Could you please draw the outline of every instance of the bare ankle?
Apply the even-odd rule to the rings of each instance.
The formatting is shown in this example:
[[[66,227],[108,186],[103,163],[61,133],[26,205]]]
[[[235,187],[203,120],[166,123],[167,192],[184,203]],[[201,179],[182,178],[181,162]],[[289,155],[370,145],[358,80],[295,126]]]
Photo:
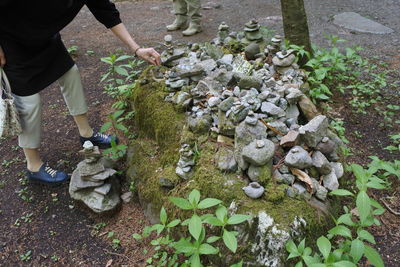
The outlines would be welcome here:
[[[36,163],[28,163],[27,165],[27,169],[32,172],[38,172],[40,168],[43,164],[43,162],[38,162]]]

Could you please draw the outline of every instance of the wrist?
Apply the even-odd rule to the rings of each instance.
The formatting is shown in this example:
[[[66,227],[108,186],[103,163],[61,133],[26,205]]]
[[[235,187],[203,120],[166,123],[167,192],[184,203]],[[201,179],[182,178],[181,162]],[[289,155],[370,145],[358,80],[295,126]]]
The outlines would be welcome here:
[[[137,53],[139,49],[140,51],[141,47],[137,47],[137,48],[133,50],[134,56],[138,57]]]

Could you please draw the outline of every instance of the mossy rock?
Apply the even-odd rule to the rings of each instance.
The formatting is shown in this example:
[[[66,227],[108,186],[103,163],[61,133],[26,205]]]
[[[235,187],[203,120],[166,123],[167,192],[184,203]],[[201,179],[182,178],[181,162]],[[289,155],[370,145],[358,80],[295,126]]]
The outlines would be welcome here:
[[[312,241],[327,228],[330,222],[319,210],[312,207],[302,200],[286,198],[285,191],[286,185],[276,185],[272,180],[266,187],[266,191],[261,199],[254,200],[247,197],[241,189],[249,183],[242,174],[221,172],[215,163],[215,156],[219,149],[218,144],[210,139],[206,134],[200,135],[191,133],[186,124],[185,114],[174,109],[173,104],[164,101],[166,94],[164,82],[153,81],[151,73],[155,67],[151,67],[144,72],[139,80],[146,80],[148,83],[139,84],[134,90],[131,102],[135,112],[134,122],[138,132],[138,138],[130,144],[130,152],[128,156],[128,176],[136,185],[139,197],[146,214],[153,222],[157,220],[160,208],[164,206],[168,212],[168,216],[183,219],[186,214],[174,206],[168,201],[168,197],[186,197],[194,189],[200,190],[202,198],[210,197],[222,200],[226,206],[230,206],[233,212],[253,215],[253,219],[235,229],[239,232],[239,247],[238,252],[227,257],[217,266],[227,266],[243,258],[246,266],[287,266],[284,260],[287,256],[284,245],[291,238],[300,240],[306,237],[308,241]],[[185,143],[197,146],[198,152],[192,178],[187,181],[181,179],[174,173],[179,157],[179,148]],[[175,184],[174,188],[170,190],[165,189],[160,186],[160,178],[167,178]]]

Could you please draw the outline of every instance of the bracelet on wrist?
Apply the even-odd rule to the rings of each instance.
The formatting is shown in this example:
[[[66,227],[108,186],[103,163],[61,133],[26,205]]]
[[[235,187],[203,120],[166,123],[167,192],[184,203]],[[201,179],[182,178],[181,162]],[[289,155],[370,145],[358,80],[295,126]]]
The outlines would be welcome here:
[[[137,57],[138,56],[137,53],[138,50],[142,48],[140,47],[137,48],[133,51],[135,56]]]

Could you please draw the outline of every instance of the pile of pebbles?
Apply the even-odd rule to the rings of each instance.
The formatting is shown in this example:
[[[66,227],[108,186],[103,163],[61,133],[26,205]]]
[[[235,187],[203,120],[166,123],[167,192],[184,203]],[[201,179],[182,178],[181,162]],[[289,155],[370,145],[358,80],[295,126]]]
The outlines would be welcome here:
[[[192,132],[200,134],[209,134],[219,142],[227,144],[218,151],[216,158],[217,167],[224,172],[240,172],[249,179],[249,186],[242,189],[250,198],[257,198],[263,195],[265,187],[274,180],[278,183],[287,184],[286,194],[290,197],[301,197],[309,199],[313,196],[322,201],[326,200],[328,191],[337,189],[339,185],[338,181],[343,175],[343,165],[339,162],[338,151],[341,141],[329,128],[328,117],[316,113],[316,108],[305,94],[307,89],[306,74],[296,63],[296,55],[294,50],[281,49],[282,37],[277,35],[268,41],[262,36],[258,22],[253,20],[245,25],[244,31],[240,33],[230,32],[227,23],[220,24],[218,37],[211,42],[203,45],[190,44],[186,47],[174,48],[171,36],[165,36],[166,49],[162,54],[162,63],[171,68],[165,73],[167,94],[165,101],[174,103],[177,108],[186,112],[188,125]],[[184,144],[180,152],[181,156],[176,169],[176,174],[185,180],[190,179],[195,164],[190,144]],[[242,47],[238,53],[227,53],[231,47]]]

